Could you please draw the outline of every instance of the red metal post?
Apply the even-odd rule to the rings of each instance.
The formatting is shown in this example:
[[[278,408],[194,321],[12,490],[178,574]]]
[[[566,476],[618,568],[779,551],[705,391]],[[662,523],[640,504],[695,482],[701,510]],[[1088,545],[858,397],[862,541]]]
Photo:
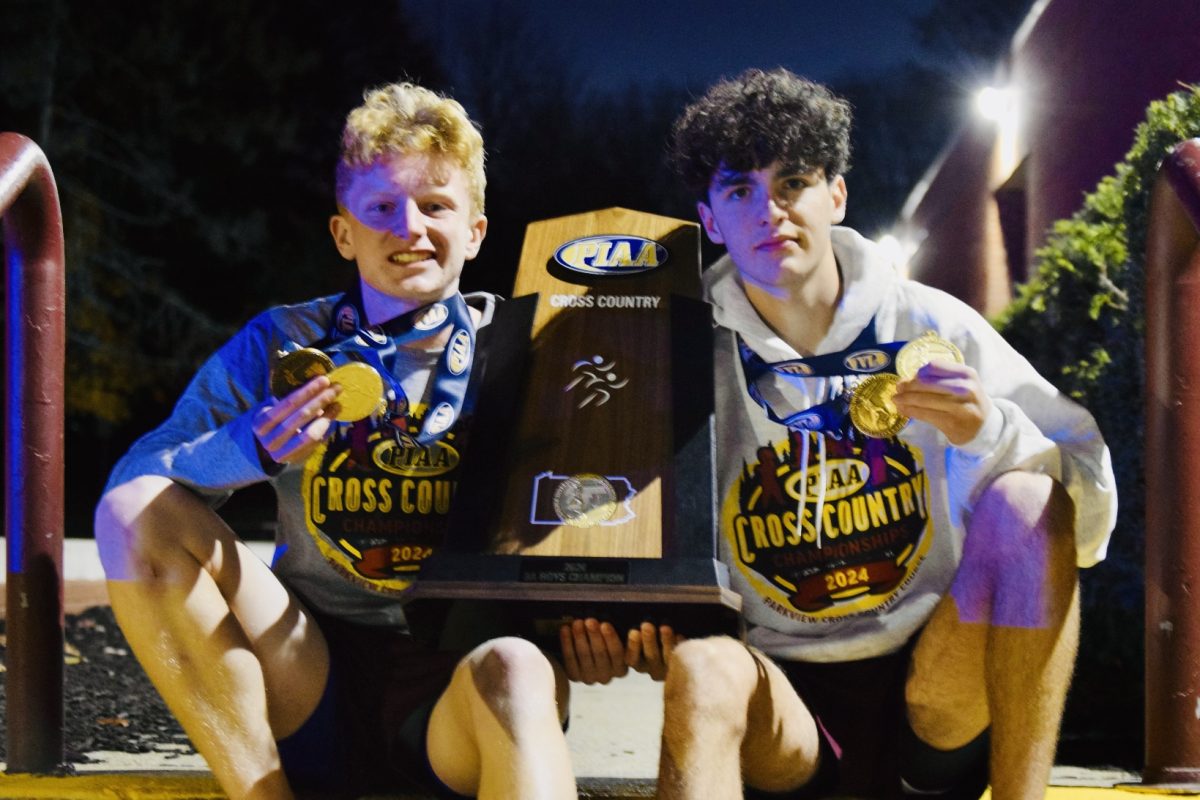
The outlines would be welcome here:
[[[1164,162],[1152,193],[1146,259],[1146,418],[1145,471],[1147,499],[1145,542],[1146,757],[1142,783],[1168,789],[1200,791],[1200,510],[1196,509],[1200,494],[1200,231],[1200,138],[1179,145]]]
[[[0,133],[0,215],[3,219],[7,285],[5,466],[7,486],[5,529],[7,540],[7,679],[7,772],[51,773],[59,770],[64,760],[63,675],[62,651],[64,632],[62,566],[64,517],[63,508],[64,365],[65,357],[65,280],[63,230],[56,185],[46,157],[38,146],[20,134]]]

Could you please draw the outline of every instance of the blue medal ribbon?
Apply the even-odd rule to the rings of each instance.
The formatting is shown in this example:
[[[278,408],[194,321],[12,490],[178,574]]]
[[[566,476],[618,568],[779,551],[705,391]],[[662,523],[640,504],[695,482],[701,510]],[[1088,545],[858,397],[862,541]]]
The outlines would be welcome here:
[[[849,393],[844,391],[832,399],[782,417],[771,406],[757,386],[759,380],[768,375],[775,375],[799,387],[804,379],[818,377],[838,377],[847,378],[884,372],[895,372],[894,361],[896,353],[908,342],[902,341],[878,344],[875,329],[875,321],[873,317],[848,348],[838,352],[776,362],[766,362],[745,343],[740,334],[735,335],[749,395],[764,411],[770,420],[796,431],[823,431],[838,439],[844,438],[854,430],[849,420]]]
[[[311,346],[325,351],[336,365],[357,361],[369,364],[379,372],[387,387],[390,402],[398,413],[411,417],[412,407],[400,383],[395,377],[395,365],[398,348],[448,329],[451,331],[434,373],[431,396],[421,429],[415,440],[419,445],[427,445],[439,439],[449,431],[462,412],[475,351],[475,329],[465,300],[459,292],[447,299],[413,310],[379,325],[367,326],[362,308],[360,290],[357,286],[337,301],[327,337]]]

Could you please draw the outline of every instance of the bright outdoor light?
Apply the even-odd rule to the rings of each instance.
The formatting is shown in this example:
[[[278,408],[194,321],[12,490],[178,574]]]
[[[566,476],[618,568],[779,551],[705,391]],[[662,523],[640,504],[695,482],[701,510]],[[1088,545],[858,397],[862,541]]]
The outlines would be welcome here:
[[[902,277],[908,277],[908,262],[916,250],[915,244],[907,239],[903,240],[893,234],[889,233],[876,238],[877,244],[884,253],[886,258],[891,262]]]
[[[996,144],[994,156],[993,173],[999,183],[1007,179],[1020,163],[1023,151],[1020,133],[1020,100],[1017,90],[1011,87],[997,87],[993,86],[984,88],[978,91],[975,99],[977,112],[994,126],[996,135]]]
[[[1010,88],[992,87],[986,87],[978,91],[976,98],[976,109],[984,118],[996,122],[1003,122],[1015,112],[1016,99],[1014,90]]]

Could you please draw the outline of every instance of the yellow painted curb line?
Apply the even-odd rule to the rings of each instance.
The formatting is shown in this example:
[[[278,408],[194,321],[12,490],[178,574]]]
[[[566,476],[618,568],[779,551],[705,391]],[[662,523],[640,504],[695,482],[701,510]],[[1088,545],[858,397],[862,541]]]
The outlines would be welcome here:
[[[119,773],[93,773],[71,776],[44,776],[0,774],[0,800],[228,800],[211,774],[200,772],[135,772],[123,771]],[[1146,800],[1147,794],[1192,794],[1196,793],[1123,786],[1111,787],[1052,786],[1047,789],[1046,800]],[[990,788],[980,800],[991,800]]]
[[[1153,794],[1181,794],[1177,792],[1157,790],[1135,786],[1125,786],[1120,785],[1112,787],[1070,786],[1052,786],[1048,788],[1045,796],[1047,800],[1149,800],[1148,795]],[[991,791],[990,787],[979,800],[991,800]],[[1197,792],[1187,792],[1186,794],[1195,795]]]
[[[0,775],[0,799],[9,800],[228,800],[215,779],[208,773],[182,773],[123,772],[119,773],[93,773],[71,776]]]

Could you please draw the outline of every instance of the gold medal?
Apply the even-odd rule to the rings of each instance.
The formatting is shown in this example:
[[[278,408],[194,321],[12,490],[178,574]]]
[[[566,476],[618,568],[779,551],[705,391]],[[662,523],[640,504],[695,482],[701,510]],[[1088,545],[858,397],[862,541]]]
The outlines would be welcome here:
[[[908,380],[915,376],[922,367],[938,357],[958,363],[964,363],[964,359],[960,350],[951,342],[941,337],[933,331],[929,330],[904,345],[895,357],[896,372],[902,380]]]
[[[328,376],[332,383],[341,386],[342,390],[337,399],[340,409],[335,419],[344,422],[351,422],[363,419],[379,409],[383,395],[383,382],[381,376],[373,367],[361,362],[350,362],[334,369]]]
[[[334,368],[332,360],[322,351],[312,348],[303,348],[280,356],[272,366],[270,376],[270,391],[275,398],[281,399],[302,386],[315,377],[333,372]]]
[[[899,377],[890,373],[877,373],[866,378],[856,386],[850,401],[850,418],[855,427],[864,434],[877,438],[885,438],[893,436],[906,426],[910,420],[899,412],[892,399],[895,393]]]

